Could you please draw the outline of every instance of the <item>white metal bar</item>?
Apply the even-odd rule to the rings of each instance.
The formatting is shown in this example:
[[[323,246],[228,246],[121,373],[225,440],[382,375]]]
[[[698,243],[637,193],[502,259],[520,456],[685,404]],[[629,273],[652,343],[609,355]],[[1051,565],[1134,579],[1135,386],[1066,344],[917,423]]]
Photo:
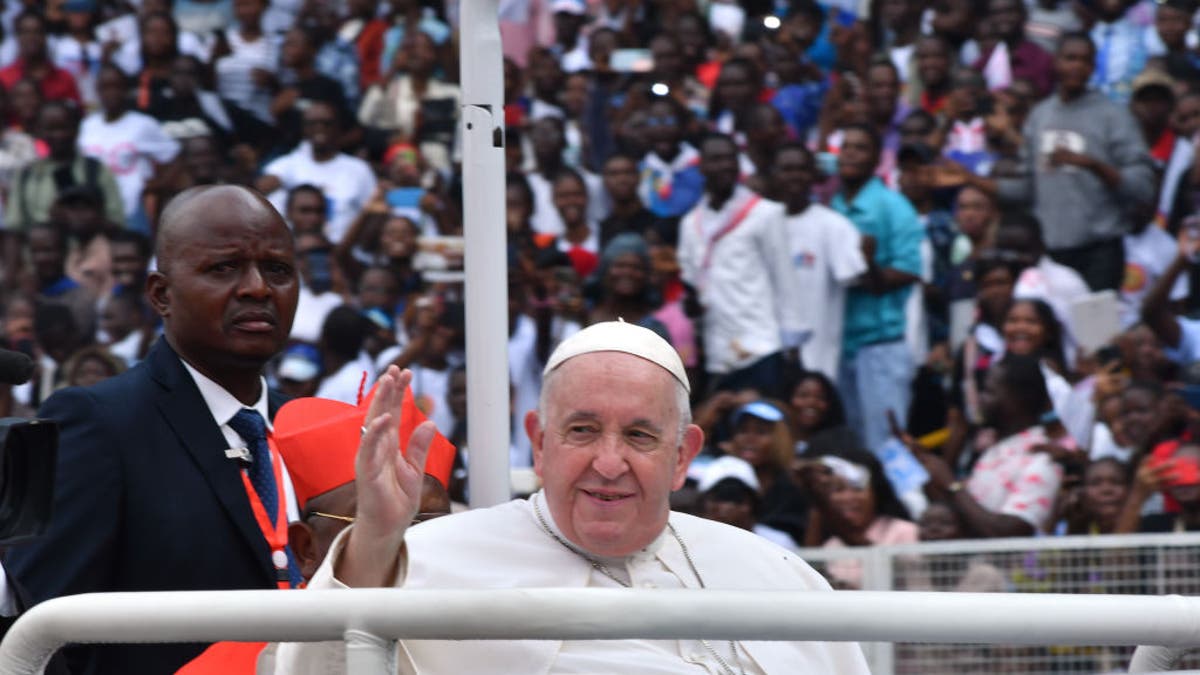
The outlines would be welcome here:
[[[462,100],[460,120],[463,143],[463,204],[464,208],[466,336],[468,390],[469,504],[474,508],[495,505],[511,499],[509,456],[511,421],[509,401],[507,267],[505,213],[505,170],[503,110],[503,60],[498,22],[498,0],[463,0],[461,4],[461,32],[460,49]]]
[[[363,589],[299,592],[249,591],[97,594],[58,598],[34,607],[14,625],[0,646],[0,673],[34,673],[64,643],[219,641],[342,641],[348,628],[386,638],[441,639],[691,639],[948,642],[1042,645],[1052,644],[1200,646],[1200,598],[1165,596],[884,592],[687,591],[614,589],[444,590]]]

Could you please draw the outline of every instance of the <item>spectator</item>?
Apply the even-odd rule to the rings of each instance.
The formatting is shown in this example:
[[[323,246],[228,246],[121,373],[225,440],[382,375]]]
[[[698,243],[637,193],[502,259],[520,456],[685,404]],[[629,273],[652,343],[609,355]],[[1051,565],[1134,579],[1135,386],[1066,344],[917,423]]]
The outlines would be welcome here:
[[[94,333],[96,294],[66,274],[68,243],[65,233],[61,227],[53,224],[38,224],[27,231],[29,256],[39,300],[54,302],[70,309],[77,329],[86,336]]]
[[[1036,217],[1024,212],[1010,213],[1002,218],[1001,225],[996,231],[995,246],[1023,267],[1014,290],[1015,297],[1041,300],[1051,305],[1060,323],[1071,330],[1070,305],[1089,293],[1087,283],[1077,271],[1056,261],[1046,253],[1042,241],[1041,224]]]
[[[709,387],[735,390],[750,386],[767,393],[778,393],[784,349],[795,349],[799,344],[800,306],[782,301],[792,276],[782,205],[765,200],[738,183],[738,149],[731,136],[712,134],[701,144],[701,167],[706,183],[706,198],[682,220],[678,250],[683,281],[696,289],[697,298],[704,309],[705,369],[711,379]]]
[[[99,318],[99,329],[103,336],[99,341],[103,343],[111,355],[122,360],[127,367],[135,365],[145,357],[155,337],[154,325],[148,320],[149,314],[140,289],[120,289],[102,300]]]
[[[831,445],[856,445],[860,443],[848,427],[841,397],[831,379],[819,371],[809,371],[801,374],[792,388],[788,402],[789,415],[796,456],[808,455],[809,450]]]
[[[359,99],[359,68],[358,55],[353,44],[341,38],[338,34],[340,19],[340,5],[321,2],[306,2],[301,8],[295,25],[304,26],[309,30],[307,34],[311,39],[310,47],[315,51],[315,68],[318,73],[334,80],[341,86],[343,98],[351,109],[357,106]],[[286,67],[282,76],[290,77]]]
[[[320,383],[320,352],[315,346],[305,343],[296,343],[287,348],[283,354],[276,372],[280,391],[292,398],[298,398],[314,396]]]
[[[1011,304],[1004,318],[1001,330],[1004,340],[1005,353],[1009,353],[1032,356],[1047,363],[1056,372],[1064,372],[1067,367],[1063,349],[1063,339],[1062,328],[1048,304],[1038,300],[1018,299]]]
[[[151,255],[150,243],[147,237],[141,233],[125,230],[116,230],[109,235],[109,243],[111,256],[113,280],[116,288],[133,289],[139,293],[143,287]]]
[[[316,397],[339,401],[349,404],[357,404],[362,393],[370,388],[375,378],[375,367],[363,349],[369,328],[369,321],[355,308],[343,305],[333,309],[328,313],[322,326],[319,340],[320,358],[324,373],[316,393]]]
[[[670,337],[666,328],[652,313],[661,302],[657,292],[651,281],[651,264],[649,248],[644,239],[632,232],[616,236],[605,248],[597,269],[590,283],[594,290],[593,306],[588,318],[588,324],[617,320],[621,320],[648,328],[670,343]]]
[[[280,39],[264,32],[262,22],[268,4],[267,0],[234,0],[232,9],[238,25],[226,28],[221,34],[229,53],[215,60],[214,69],[219,86],[217,91],[224,100],[254,116],[261,122],[269,124],[274,120],[271,107],[272,93],[279,85],[277,68],[280,60]]]
[[[295,233],[297,265],[301,280],[301,287],[298,295],[297,312],[289,337],[295,340],[315,343],[319,341],[326,320],[331,311],[344,303],[345,282],[332,257],[332,246],[321,232]],[[348,322],[343,320],[340,326],[344,329]],[[345,400],[350,403],[355,401]]]
[[[648,209],[638,194],[639,168],[639,160],[626,154],[618,153],[611,156],[604,162],[602,175],[605,194],[612,205],[611,214],[599,223],[599,240],[602,247],[607,245],[613,238],[621,234],[630,233],[645,237],[652,232],[658,233],[668,229],[675,229],[674,224],[661,219]]]
[[[301,184],[311,184],[321,188],[329,204],[329,216],[325,232],[330,241],[340,243],[355,217],[364,207],[376,189],[376,180],[369,166],[359,158],[339,152],[338,147],[340,135],[339,112],[334,106],[322,101],[315,101],[303,113],[305,142],[289,153],[268,164],[255,185],[260,192],[270,195],[273,204],[278,208],[283,205],[287,190]]]
[[[1099,0],[1094,9],[1096,20],[1089,33],[1090,38],[1095,47],[1092,56],[1095,61],[1095,70],[1090,75],[1092,86],[1113,101],[1122,104],[1127,103],[1130,97],[1134,78],[1144,70],[1148,54],[1146,41],[1147,31],[1130,16],[1130,9],[1136,4],[1131,0]],[[1066,36],[1060,45],[1066,42]]]
[[[154,118],[130,109],[127,93],[130,89],[130,80],[117,68],[111,65],[102,67],[97,82],[102,110],[86,116],[80,128],[78,143],[83,153],[102,162],[115,177],[124,209],[123,220],[136,230],[149,231],[149,224],[143,204],[143,192],[148,182],[156,175],[158,165],[165,165],[174,160],[180,149],[178,141],[166,135]]]
[[[457,118],[461,94],[457,85],[448,83],[436,75],[437,59],[436,46],[432,38],[424,32],[417,31],[409,35],[396,54],[395,60],[386,71],[380,83],[369,88],[358,111],[358,119],[366,127],[388,134],[390,142],[401,141],[416,145],[422,157],[438,170],[449,170],[455,147],[456,132],[453,121]]]
[[[1131,490],[1116,528],[1116,533],[1145,532],[1157,532],[1161,533],[1200,530],[1200,480],[1195,477],[1200,460],[1200,446],[1192,442],[1182,442],[1167,458],[1148,454],[1140,464]],[[1177,513],[1157,513],[1139,517],[1139,512],[1152,495],[1161,491],[1170,495],[1180,507]]]
[[[147,112],[161,123],[166,134],[179,141],[204,136],[213,136],[226,142],[233,137],[235,130],[232,114],[218,94],[205,88],[201,83],[205,66],[193,56],[184,54],[177,57],[171,67],[169,79],[171,88],[160,97],[155,99]]]
[[[563,226],[563,232],[554,240],[557,248],[568,255],[579,278],[585,278],[591,274],[596,267],[599,259],[599,246],[598,226],[588,218],[588,192],[587,185],[582,176],[572,169],[564,168],[555,176],[552,186],[552,199],[554,207]]]
[[[1016,78],[1025,79],[1033,83],[1037,99],[1045,97],[1052,93],[1054,80],[1054,58],[1044,49],[1025,37],[1030,19],[1026,4],[1018,0],[989,0],[986,20],[991,23],[991,30],[997,41],[990,49],[985,49],[972,66],[988,76],[988,89],[1006,88]]]
[[[1143,300],[1141,310],[1141,318],[1163,344],[1165,354],[1171,361],[1184,366],[1200,360],[1200,321],[1174,315],[1169,308],[1169,297],[1177,281],[1185,270],[1191,268],[1200,246],[1200,239],[1193,236],[1191,230],[1185,229],[1179,233],[1177,255]]]
[[[289,189],[283,214],[293,232],[298,236],[302,234],[317,234],[324,237],[324,229],[328,207],[325,197],[319,188],[310,184],[302,184]]]
[[[857,283],[867,269],[858,230],[846,217],[811,199],[811,193],[818,174],[812,154],[800,144],[785,144],[777,150],[771,172],[773,195],[785,205],[785,222],[792,264],[795,296],[788,300],[802,309],[805,316],[805,335],[800,348],[801,363],[808,369],[820,371],[830,378],[836,378],[839,369],[847,288]]]
[[[537,234],[556,236],[562,235],[565,227],[553,201],[553,186],[559,174],[567,167],[563,158],[565,148],[564,123],[559,117],[545,117],[534,121],[529,135],[536,163],[536,169],[525,174],[534,195],[533,228]],[[587,219],[592,222],[600,222],[606,215],[603,200],[603,187],[600,178],[585,172],[581,172],[587,191],[588,204]]]
[[[705,518],[750,531],[782,547],[793,550],[797,548],[797,542],[787,533],[759,522],[762,498],[757,477],[753,468],[744,460],[731,456],[723,456],[711,462],[706,468],[697,488],[700,493],[700,513]]]
[[[14,178],[14,187],[8,196],[5,215],[5,226],[11,230],[25,230],[35,223],[44,222],[49,215],[50,207],[61,192],[72,186],[82,186],[97,190],[102,194],[105,213],[109,221],[118,224],[125,223],[124,208],[121,193],[112,173],[100,161],[85,156],[77,150],[81,119],[78,108],[67,102],[52,101],[43,106],[38,116],[39,136],[49,147],[49,157],[35,162],[20,170]]]
[[[648,107],[646,121],[647,129],[646,136],[651,148],[642,159],[642,175],[639,188],[640,196],[654,214],[666,218],[680,217],[693,208],[704,194],[704,179],[699,167],[699,153],[683,139],[687,111],[674,99],[662,98],[653,100]]]
[[[912,355],[905,343],[906,321],[904,307],[921,272],[920,246],[924,231],[912,205],[901,195],[886,188],[873,174],[881,153],[881,141],[874,129],[863,125],[845,128],[838,169],[842,187],[831,203],[834,209],[852,221],[863,236],[863,254],[868,266],[864,283],[848,291],[839,386],[845,397],[847,416],[853,429],[861,429],[868,448],[878,448],[888,436],[886,416],[889,410],[901,417],[906,416],[909,402],[908,384],[916,371]]]
[[[1078,509],[1068,513],[1066,534],[1115,534],[1118,520],[1130,491],[1130,471],[1128,465],[1116,458],[1106,457],[1089,463],[1084,471],[1082,485],[1077,498]]]
[[[317,38],[312,31],[301,28],[294,28],[285,35],[280,51],[280,62],[284,69],[269,101],[269,116],[277,121],[277,125],[282,133],[278,143],[279,149],[290,150],[303,138],[307,140],[304,116],[308,108],[318,101],[325,104],[335,112],[338,124],[334,140],[340,148],[343,141],[342,132],[349,128],[353,121],[341,83],[317,70],[316,63]]]
[[[995,429],[999,442],[989,447],[979,458],[966,482],[956,480],[953,472],[943,459],[929,452],[918,449],[916,454],[931,475],[926,490],[931,499],[943,499],[951,502],[972,533],[982,537],[1028,536],[1038,532],[1045,532],[1062,477],[1062,468],[1045,452],[1038,449],[1052,442],[1041,424],[1042,416],[1052,408],[1040,365],[1035,357],[1010,354],[991,368],[981,398],[982,415]]]
[[[797,542],[804,541],[808,505],[797,485],[791,482],[789,472],[794,450],[786,418],[780,406],[767,400],[753,400],[735,409],[728,419],[733,432],[730,440],[720,444],[720,449],[727,455],[743,460],[753,468],[761,497],[759,516],[762,523],[782,530],[792,536]]]
[[[844,451],[838,455],[827,455],[819,459],[832,469],[832,484],[827,497],[816,502],[821,531],[828,536],[822,547],[836,549],[852,546],[886,545],[915,543],[918,539],[918,527],[910,521],[908,511],[897,497],[880,463],[871,453],[863,451]],[[827,568],[832,584],[842,589],[862,589],[862,566],[860,561],[849,559],[830,561]]]
[[[914,101],[910,93],[911,107],[922,109],[932,115],[940,115],[945,107],[950,87],[950,74],[952,62],[952,47],[946,39],[936,34],[924,35],[918,39],[915,50],[916,73],[921,87],[911,86],[908,91],[920,93]]]
[[[1141,135],[1127,110],[1106,100],[1101,93],[1087,88],[1097,50],[1087,35],[1073,34],[1064,37],[1055,58],[1057,92],[1034,109],[1025,125],[1022,175],[1018,178],[1003,178],[998,181],[1001,197],[1008,201],[1030,201],[1038,220],[1049,225],[1044,232],[1046,246],[1053,259],[1078,271],[1093,290],[1119,288],[1124,268],[1122,234],[1129,226],[1126,207],[1151,203],[1153,195],[1153,170]],[[991,183],[975,182],[990,189]]]
[[[379,14],[379,0],[356,0],[347,4],[347,15],[339,30],[339,38],[356,46],[360,68],[360,89],[365,92],[368,87],[378,82],[381,76],[381,60],[384,48],[384,36],[388,29],[388,23]]]
[[[112,355],[103,347],[94,345],[77,350],[62,366],[65,375],[65,386],[73,386],[88,387],[121,374],[126,368],[125,363]]]
[[[120,47],[112,56],[112,61],[128,75],[137,78],[135,108],[142,111],[151,110],[168,85],[172,65],[181,53],[187,53],[207,62],[206,52],[191,33],[181,33],[175,20],[168,12],[150,11],[140,15],[138,19],[138,33],[136,38],[122,43]]]
[[[52,62],[47,39],[47,21],[39,12],[26,10],[22,12],[13,22],[18,44],[17,60],[0,71],[0,84],[11,89],[17,81],[27,79],[36,84],[45,101],[69,100],[79,106],[83,103],[75,80],[70,73],[57,66]]]

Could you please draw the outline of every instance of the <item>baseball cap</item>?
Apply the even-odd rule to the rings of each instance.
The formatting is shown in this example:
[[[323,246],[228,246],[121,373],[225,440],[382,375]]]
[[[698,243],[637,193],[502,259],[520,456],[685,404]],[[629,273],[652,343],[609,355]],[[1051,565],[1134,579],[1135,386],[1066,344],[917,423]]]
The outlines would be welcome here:
[[[731,417],[731,423],[735,426],[740,422],[743,417],[747,415],[761,419],[770,422],[778,422],[783,420],[785,416],[783,412],[773,405],[765,401],[760,400],[745,404],[736,410]]]
[[[320,371],[320,364],[319,353],[315,347],[305,344],[298,344],[286,349],[277,372],[278,377],[298,382],[307,382],[316,377]]]
[[[760,489],[760,485],[752,466],[743,459],[729,455],[725,455],[714,460],[707,466],[697,486],[700,492],[707,492],[724,479],[736,479],[752,490],[756,492]]]

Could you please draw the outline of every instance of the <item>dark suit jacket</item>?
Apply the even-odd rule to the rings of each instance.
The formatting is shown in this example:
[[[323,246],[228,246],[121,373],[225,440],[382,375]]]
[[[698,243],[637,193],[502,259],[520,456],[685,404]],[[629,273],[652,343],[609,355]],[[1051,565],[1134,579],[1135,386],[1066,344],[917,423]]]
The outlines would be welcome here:
[[[159,339],[143,362],[123,374],[89,388],[68,388],[55,393],[41,408],[38,416],[59,422],[60,434],[53,518],[47,535],[9,551],[4,566],[28,590],[34,602],[65,595],[93,592],[277,588],[269,548],[255,521],[237,464],[224,455],[228,445],[189,373],[165,340]],[[202,650],[204,645],[80,647],[68,652],[72,672],[78,675],[126,675],[172,673]],[[283,400],[272,392],[270,410],[272,417]]]

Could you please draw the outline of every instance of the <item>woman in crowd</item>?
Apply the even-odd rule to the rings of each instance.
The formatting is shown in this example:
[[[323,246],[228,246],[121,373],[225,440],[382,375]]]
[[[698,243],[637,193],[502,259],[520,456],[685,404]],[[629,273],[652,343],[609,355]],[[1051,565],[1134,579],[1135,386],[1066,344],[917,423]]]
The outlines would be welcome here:
[[[799,456],[807,453],[814,444],[820,445],[824,437],[844,442],[853,439],[853,432],[846,427],[845,413],[840,394],[831,380],[819,371],[807,371],[802,374],[791,389],[789,403],[792,436],[795,442],[795,454]]]
[[[807,517],[807,505],[797,486],[790,481],[789,472],[793,449],[786,417],[781,406],[760,398],[740,406],[729,418],[733,429],[732,438],[720,446],[725,453],[744,460],[752,466],[762,494],[761,522],[789,533],[796,541],[802,541]]]
[[[1067,498],[1069,502],[1063,509],[1065,517],[1065,533],[1073,535],[1082,534],[1111,534],[1115,532],[1127,498],[1130,494],[1131,475],[1129,466],[1118,458],[1106,457],[1089,463],[1085,469],[1081,486]]]
[[[815,545],[818,537],[825,535],[829,537],[822,543],[825,548],[915,543],[918,539],[918,527],[910,521],[908,512],[897,497],[878,459],[870,452],[859,450],[843,450],[838,456],[827,455],[819,459],[832,470],[832,482],[827,496],[814,499],[814,516],[810,518],[806,544]],[[827,570],[835,585],[841,588],[861,588],[862,580],[861,564],[858,560],[843,559],[829,562]]]
[[[666,328],[652,313],[659,308],[660,302],[656,287],[651,278],[650,250],[643,238],[637,234],[628,233],[615,236],[605,248],[597,270],[585,288],[585,296],[590,296],[594,304],[588,318],[588,324],[621,319],[651,329],[669,342],[670,338]]]

